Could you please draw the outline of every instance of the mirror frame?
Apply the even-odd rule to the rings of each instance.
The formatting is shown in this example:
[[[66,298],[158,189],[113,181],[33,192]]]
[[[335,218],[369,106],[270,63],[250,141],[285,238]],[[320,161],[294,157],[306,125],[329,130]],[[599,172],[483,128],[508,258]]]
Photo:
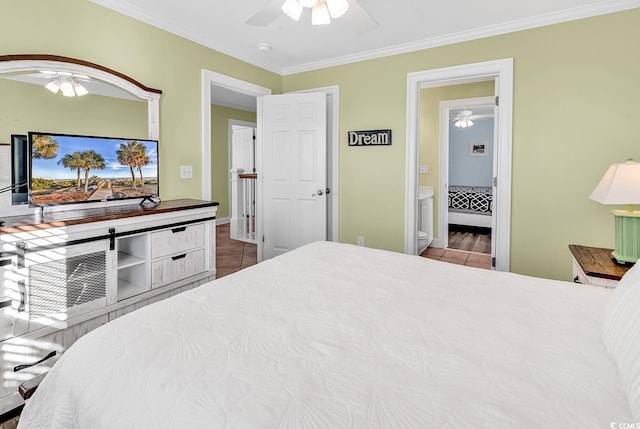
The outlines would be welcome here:
[[[109,83],[126,91],[148,103],[148,138],[154,140],[159,140],[159,103],[161,90],[148,87],[128,76],[100,65],[86,61],[63,56],[39,54],[22,54],[18,55],[0,55],[0,74],[19,72],[29,72],[50,69],[81,74]]]

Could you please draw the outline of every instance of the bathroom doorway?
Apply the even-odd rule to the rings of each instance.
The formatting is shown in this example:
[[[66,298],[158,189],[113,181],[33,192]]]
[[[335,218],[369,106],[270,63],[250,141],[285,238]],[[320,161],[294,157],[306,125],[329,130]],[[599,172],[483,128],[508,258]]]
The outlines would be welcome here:
[[[498,143],[495,148],[496,167],[493,169],[499,173],[493,179],[494,192],[499,196],[493,208],[493,232],[491,265],[495,270],[508,271],[510,266],[511,175],[511,132],[513,97],[513,58],[496,60],[407,73],[407,133],[405,215],[405,252],[414,254],[417,250],[417,218],[418,188],[432,182],[436,191],[434,198],[434,205],[441,198],[448,198],[439,193],[439,172],[441,164],[438,139],[435,144],[430,144],[424,152],[421,147],[426,129],[439,134],[439,127],[437,123],[427,127],[424,125],[438,117],[437,113],[427,114],[428,109],[425,105],[426,101],[433,98],[423,96],[424,89],[433,89],[484,82],[490,86],[491,90],[489,94],[467,94],[450,97],[449,100],[492,95],[499,109],[496,113],[495,122],[495,135]],[[440,232],[434,239],[433,247],[440,245],[442,238]],[[439,251],[445,252],[450,250],[440,248]],[[440,217],[437,211],[434,216]],[[427,168],[423,170],[425,163]]]
[[[493,179],[496,175],[495,168],[495,111],[494,96],[440,101],[440,153],[441,159],[440,182],[440,194],[447,197],[439,199],[439,224],[438,229],[442,237],[441,247],[491,255],[494,198]]]

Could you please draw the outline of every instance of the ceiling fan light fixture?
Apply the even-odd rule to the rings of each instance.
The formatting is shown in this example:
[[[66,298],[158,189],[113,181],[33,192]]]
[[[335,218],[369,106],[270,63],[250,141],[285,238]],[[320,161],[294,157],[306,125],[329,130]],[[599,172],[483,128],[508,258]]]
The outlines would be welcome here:
[[[69,81],[63,81],[60,86],[60,89],[65,97],[73,97],[75,96],[75,92],[72,83]]]
[[[302,13],[303,9],[303,5],[297,0],[287,0],[281,7],[282,11],[288,16],[296,21],[298,21]]]
[[[60,90],[61,81],[58,79],[56,79],[46,84],[45,87],[47,89],[50,91],[55,94],[56,93]]]
[[[86,88],[81,84],[78,82],[74,81],[73,84],[72,84],[75,91],[75,94],[78,96],[83,96],[88,94],[88,92]]]
[[[316,3],[312,10],[312,25],[326,25],[330,23],[330,16],[325,2],[321,0]]]
[[[335,19],[339,18],[345,14],[349,7],[347,0],[325,0],[325,2],[331,18]]]
[[[464,128],[471,127],[474,123],[470,119],[466,118],[459,118],[453,125],[459,128]]]

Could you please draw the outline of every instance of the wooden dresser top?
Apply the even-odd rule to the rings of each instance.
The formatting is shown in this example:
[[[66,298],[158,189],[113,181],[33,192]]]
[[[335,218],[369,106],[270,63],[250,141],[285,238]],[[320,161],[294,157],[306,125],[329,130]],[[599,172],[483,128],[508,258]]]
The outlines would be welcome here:
[[[212,207],[219,205],[218,202],[190,199],[178,199],[159,202],[158,206],[142,206],[137,203],[133,204],[97,208],[79,209],[46,213],[43,217],[32,215],[5,217],[1,219],[4,223],[0,228],[0,234],[7,234],[51,228],[68,226],[101,221],[121,219],[132,217],[179,211],[190,209]]]

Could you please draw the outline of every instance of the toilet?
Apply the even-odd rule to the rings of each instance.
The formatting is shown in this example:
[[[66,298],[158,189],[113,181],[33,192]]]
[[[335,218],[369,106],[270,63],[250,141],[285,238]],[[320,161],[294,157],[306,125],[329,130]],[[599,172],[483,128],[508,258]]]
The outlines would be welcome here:
[[[431,243],[433,240],[433,199],[434,191],[432,186],[419,186],[418,209],[418,227],[417,240],[418,238],[417,255],[421,254]]]

